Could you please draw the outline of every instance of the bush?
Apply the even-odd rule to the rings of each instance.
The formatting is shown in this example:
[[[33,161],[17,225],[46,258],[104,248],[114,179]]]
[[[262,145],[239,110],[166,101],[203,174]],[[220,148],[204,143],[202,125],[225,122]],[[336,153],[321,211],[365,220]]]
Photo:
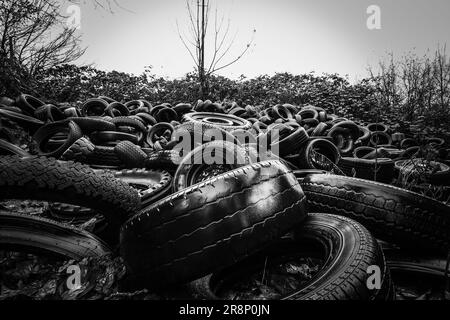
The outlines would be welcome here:
[[[264,108],[280,103],[289,103],[297,105],[310,104],[325,108],[328,111],[351,120],[355,119],[364,122],[382,122],[406,132],[413,128],[431,135],[439,135],[445,137],[450,136],[450,61],[446,58],[445,51],[437,50],[434,58],[425,57],[421,58],[411,54],[404,57],[399,61],[392,60],[380,63],[380,73],[351,85],[347,79],[336,74],[317,75],[313,73],[298,75],[287,73],[278,73],[272,76],[265,75],[250,79],[231,80],[225,77],[213,75],[208,78],[208,98],[213,101],[220,102],[234,101],[243,106],[254,105]],[[59,102],[80,103],[89,98],[104,95],[120,101],[126,101],[141,98],[156,104],[167,102],[174,104],[181,102],[195,103],[199,96],[199,86],[196,75],[191,73],[180,79],[169,79],[158,77],[152,74],[150,68],[138,76],[116,71],[106,72],[88,66],[62,65],[42,73],[38,78],[41,97],[48,101]]]

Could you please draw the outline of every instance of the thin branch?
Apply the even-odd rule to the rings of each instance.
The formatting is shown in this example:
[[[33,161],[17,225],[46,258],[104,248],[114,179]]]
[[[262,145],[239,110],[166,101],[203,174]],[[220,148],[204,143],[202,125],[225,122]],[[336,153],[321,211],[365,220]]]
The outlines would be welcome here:
[[[178,21],[176,23],[179,37],[185,47],[188,51],[195,64],[198,66],[198,63],[190,49],[183,38],[180,31]]]

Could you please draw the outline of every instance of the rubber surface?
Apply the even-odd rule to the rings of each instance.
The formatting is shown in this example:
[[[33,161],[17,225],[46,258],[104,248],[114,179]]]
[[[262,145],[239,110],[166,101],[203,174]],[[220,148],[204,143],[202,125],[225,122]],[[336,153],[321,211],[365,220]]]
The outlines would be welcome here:
[[[109,175],[96,172],[84,165],[76,163],[59,161],[51,158],[39,157],[34,156],[25,158],[21,158],[17,156],[0,157],[0,199],[23,199],[48,201],[66,203],[91,208],[97,211],[106,217],[110,223],[118,227],[121,223],[140,208],[140,200],[137,191],[120,181],[116,180]]]
[[[333,213],[349,217],[358,221],[371,231],[374,235],[383,240],[407,247],[433,248],[445,251],[450,247],[450,207],[440,202],[413,192],[388,185],[360,179],[331,175],[309,175],[301,183],[307,197],[308,207],[310,211]]]
[[[160,288],[168,285],[187,282],[208,274],[219,268],[232,264],[257,250],[266,244],[282,235],[306,217],[306,212],[304,208],[305,197],[294,175],[290,172],[279,161],[268,161],[237,169],[190,187],[165,198],[131,218],[123,225],[121,233],[121,253],[129,268],[130,277],[137,286]]]
[[[21,148],[13,144],[2,139],[0,139],[0,155],[12,155],[27,156],[30,154]]]
[[[170,194],[172,177],[167,171],[159,170],[131,169],[133,170],[123,170],[114,173],[115,177],[120,180],[137,189],[141,198],[141,206],[144,208]]]
[[[199,182],[203,172],[212,169],[229,171],[246,165],[251,163],[251,159],[247,155],[245,149],[232,143],[224,141],[214,141],[202,145],[196,148],[185,156],[181,161],[174,176],[173,183],[173,191],[179,191]]]
[[[142,151],[140,147],[128,141],[122,141],[117,144],[114,148],[114,150],[118,157],[125,166],[127,168],[143,168],[145,165],[145,161],[148,155],[143,151]]]
[[[339,160],[338,165],[341,170],[348,176],[370,180],[380,182],[389,183],[393,180],[394,176],[394,163],[391,159],[387,158],[380,158],[375,160],[367,159],[362,159],[350,157],[344,157]]]
[[[47,219],[35,216],[18,214],[0,211],[0,247],[17,250],[27,249],[33,251],[41,252],[43,250],[49,253],[55,253],[66,258],[73,259],[78,261],[88,257],[101,257],[111,253],[111,249],[101,240],[86,231]]]
[[[68,120],[65,120],[46,124],[36,131],[32,138],[37,142],[38,154],[44,156],[59,158],[72,144],[83,136],[83,134],[79,126],[75,122]],[[67,139],[58,146],[57,147],[48,149],[48,144],[50,139],[55,135],[64,132],[68,129],[68,134]]]
[[[189,122],[203,122],[201,123],[212,125],[228,131],[233,130],[242,129],[246,130],[251,128],[252,124],[248,121],[244,119],[234,115],[230,114],[220,114],[209,112],[196,112],[183,115],[184,121]]]
[[[189,286],[194,297],[206,299],[218,299],[223,288],[232,284],[267,266],[276,265],[286,261],[310,257],[321,258],[323,262],[317,273],[313,274],[311,279],[305,281],[304,286],[282,297],[281,300],[391,300],[394,294],[391,278],[381,249],[378,245],[376,239],[360,224],[350,219],[334,215],[313,213],[308,215],[303,224],[295,229],[295,237],[286,237],[270,245],[263,251],[231,267],[193,282]],[[381,289],[368,289],[366,282],[368,277],[367,268],[372,265],[380,266],[381,273]]]

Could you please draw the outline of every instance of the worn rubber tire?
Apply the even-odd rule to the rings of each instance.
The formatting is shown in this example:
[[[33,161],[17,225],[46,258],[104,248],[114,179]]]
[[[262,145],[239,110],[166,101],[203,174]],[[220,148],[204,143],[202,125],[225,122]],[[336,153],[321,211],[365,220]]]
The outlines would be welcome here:
[[[136,130],[145,134],[147,133],[147,130],[142,121],[135,119],[131,117],[123,116],[119,116],[121,117],[116,117],[111,120],[112,123],[117,127],[122,126],[126,126],[134,128]]]
[[[439,255],[424,253],[410,252],[402,250],[389,248],[391,249],[383,249],[386,257],[387,264],[392,271],[411,272],[426,274],[443,277],[445,273],[446,265],[446,259],[445,255]]]
[[[117,144],[114,149],[118,157],[125,166],[125,168],[142,168],[145,166],[145,162],[147,155],[139,146],[128,141],[122,141]]]
[[[325,123],[324,122],[320,122],[314,129],[311,134],[312,137],[316,137],[323,136],[328,127],[329,126]]]
[[[58,121],[63,120],[66,118],[65,114],[58,108],[55,106],[50,104],[46,104],[36,109],[34,113],[34,116],[38,119],[45,122],[49,121],[50,122]]]
[[[27,94],[21,94],[16,98],[15,105],[18,107],[26,114],[33,116],[36,109],[45,104],[45,103],[40,100],[37,98]]]
[[[299,155],[300,155],[299,160],[299,165],[298,165],[300,169],[324,169],[317,166],[318,165],[311,160],[311,153],[314,149],[319,151],[315,151],[323,155],[333,162],[334,164],[338,163],[341,157],[339,151],[335,145],[331,142],[325,139],[321,139],[313,138],[300,150]]]
[[[170,123],[172,121],[176,121],[180,120],[180,118],[177,113],[176,111],[169,107],[166,107],[161,109],[153,115],[158,122],[166,122]]]
[[[248,121],[244,119],[234,115],[230,114],[221,114],[206,112],[196,112],[192,113],[186,114],[183,116],[184,121],[193,122],[199,122],[215,126],[227,131],[231,131],[239,129],[243,129],[246,130],[251,128],[252,124]]]
[[[234,136],[230,133],[235,130],[228,131],[214,125],[213,125],[199,121],[188,121],[174,128],[174,131],[172,135],[172,139],[176,141],[180,140],[179,138],[190,134],[191,144],[191,150],[200,145],[213,140],[222,140],[226,141],[233,142],[238,145],[241,145],[240,141]],[[220,135],[220,137],[216,136]]]
[[[268,161],[240,168],[195,185],[169,196],[137,214],[123,225],[121,233],[121,252],[130,272],[130,280],[139,286],[155,288],[160,288],[175,284],[189,282],[242,259],[282,235],[306,217],[304,206],[305,198],[294,175],[290,172],[279,161]]]
[[[48,219],[35,216],[0,211],[0,247],[15,250],[20,250],[27,249],[33,252],[42,252],[43,251],[79,261],[87,257],[101,257],[111,253],[111,249],[102,241],[93,235],[83,230]]]
[[[69,147],[79,139],[83,137],[83,134],[80,127],[74,122],[70,120],[64,120],[62,121],[54,122],[46,124],[36,131],[32,138],[36,141],[38,152],[39,155],[43,156],[59,158]],[[46,150],[46,145],[48,145],[51,138],[55,135],[65,130],[68,129],[68,134],[66,139],[60,142],[62,143],[56,147],[52,150]]]
[[[179,164],[173,179],[173,191],[176,192],[198,183],[199,176],[204,171],[218,166],[219,165],[226,165],[227,171],[233,170],[251,163],[251,159],[247,155],[245,148],[226,141],[214,141],[202,145],[196,148],[184,157]],[[222,155],[222,158],[218,161],[222,163],[205,163],[204,158],[205,153],[210,154],[213,152]],[[214,156],[213,160],[217,160]]]
[[[360,144],[358,145],[366,146],[370,141],[371,136],[371,132],[367,127],[358,125],[359,129],[360,135],[355,144]]]
[[[308,119],[314,119],[318,120],[319,116],[319,114],[317,110],[315,108],[311,107],[304,107],[298,112],[298,116],[299,114],[303,120]]]
[[[355,150],[353,152],[353,157],[356,158],[360,159],[367,155],[368,154],[375,150],[375,148],[366,146],[362,146],[355,148]]]
[[[126,117],[130,115],[130,111],[127,106],[119,102],[113,102],[108,105],[108,106],[104,111],[105,115],[114,118],[122,117]]]
[[[159,170],[131,169],[133,170],[125,170],[114,172],[115,178],[124,182],[138,190],[141,200],[141,207],[144,208],[152,204],[170,194],[171,188],[172,177],[167,171]]]
[[[303,146],[309,141],[309,137],[304,128],[300,127],[297,129],[293,129],[288,133],[284,136],[282,135],[282,131],[280,131],[280,136],[276,138],[279,140],[271,143],[271,150],[278,150],[280,156],[284,156],[292,154],[298,153]],[[272,134],[270,130],[265,136],[266,137]],[[276,128],[276,126],[273,127]]]
[[[38,157],[34,156],[25,158],[21,158],[17,156],[0,157],[0,199],[27,199],[66,203],[94,209],[104,216],[110,224],[118,228],[122,222],[139,209],[140,201],[137,191],[120,181],[116,180],[108,175],[95,172],[87,166],[78,163],[58,161],[52,158]]]
[[[0,119],[4,117],[16,123],[21,127],[28,130],[32,135],[37,130],[45,124],[41,121],[33,117],[18,113],[2,109],[0,109]]]
[[[392,144],[392,139],[390,135],[385,132],[380,131],[376,131],[371,133],[370,144],[371,146],[375,147],[375,146],[387,144],[388,145]]]
[[[303,287],[281,298],[282,300],[393,300],[394,292],[393,286],[383,253],[376,240],[362,225],[350,219],[334,215],[313,213],[309,215],[301,225],[295,228],[295,236],[290,238],[286,237],[274,243],[261,252],[235,265],[193,282],[188,286],[195,298],[212,299],[221,299],[215,294],[220,292],[221,287],[231,282],[239,281],[253,272],[262,269],[269,263],[277,264],[296,257],[306,255],[320,256],[322,251],[324,264]],[[366,282],[368,277],[367,268],[372,265],[377,265],[381,271],[381,289],[368,289]]]
[[[145,168],[150,169],[161,169],[166,170],[172,173],[176,170],[182,159],[179,154],[176,150],[162,150],[151,153],[146,159],[145,162]]]
[[[293,114],[290,109],[289,110],[286,106],[278,104],[279,105],[276,105],[272,108],[273,112],[277,119],[282,119],[286,121],[287,121],[294,118],[294,114],[296,113]]]
[[[380,182],[389,183],[393,180],[394,176],[394,161],[388,158],[380,158],[375,160],[369,159],[362,159],[350,157],[342,157],[338,163],[338,167],[343,171],[345,175],[358,178]]]
[[[92,133],[92,132],[101,131],[114,131],[116,130],[116,126],[112,123],[111,122],[99,117],[72,117],[67,120],[70,120],[76,123],[81,129],[83,133],[83,134],[88,135]]]
[[[145,125],[148,126],[152,126],[156,124],[157,122],[155,118],[151,116],[147,113],[138,113],[134,116],[138,117],[143,120]]]
[[[413,192],[388,185],[360,179],[331,175],[310,175],[303,180],[301,184],[307,196],[308,208],[311,211],[327,212],[347,216],[361,223],[379,238],[405,247],[432,248],[445,251],[450,247],[450,207],[440,202]]]
[[[113,147],[101,146],[95,146],[94,150],[86,156],[86,163],[90,165],[97,166],[116,167],[120,167],[124,165],[117,155]]]
[[[174,127],[169,123],[164,122],[160,122],[151,127],[146,136],[146,143],[151,147],[149,148],[153,148],[156,142],[154,137],[158,134],[159,135],[164,134],[165,131],[170,131],[172,136],[174,131]]]
[[[387,133],[389,129],[385,124],[381,123],[370,123],[367,125],[367,129],[371,132],[373,133],[376,132],[382,132]]]
[[[102,99],[97,98],[93,98],[86,101],[85,101],[81,108],[82,114],[85,116],[100,116],[104,115],[104,113],[109,104],[108,103],[108,102]]]
[[[114,131],[95,131],[89,135],[89,139],[90,138],[94,144],[108,146],[113,146],[117,145],[121,141],[128,141],[135,144],[139,143],[137,136],[132,134],[122,132]]]
[[[18,146],[15,145],[9,142],[2,139],[0,139],[0,155],[17,155],[25,157],[25,156],[29,156],[29,153],[24,150]]]

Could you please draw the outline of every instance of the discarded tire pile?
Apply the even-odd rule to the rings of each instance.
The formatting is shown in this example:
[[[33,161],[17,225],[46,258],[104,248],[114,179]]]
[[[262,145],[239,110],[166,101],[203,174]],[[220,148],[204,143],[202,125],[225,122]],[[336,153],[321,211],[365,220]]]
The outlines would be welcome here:
[[[445,191],[450,182],[450,159],[445,141],[430,137],[424,144],[400,132],[393,132],[381,123],[361,124],[331,114],[319,107],[284,104],[263,110],[257,107],[199,101],[195,104],[155,105],[143,100],[121,103],[106,97],[90,99],[79,107],[47,104],[30,95],[20,95],[15,100],[0,97],[0,200],[32,200],[49,202],[50,216],[20,215],[0,205],[0,248],[29,249],[54,253],[75,260],[117,252],[123,259],[128,270],[121,284],[121,290],[132,292],[144,288],[157,292],[174,289],[184,291],[192,298],[215,299],[229,298],[227,290],[263,271],[259,287],[271,287],[272,293],[265,296],[257,293],[240,297],[288,299],[346,299],[389,300],[395,297],[390,270],[444,274],[444,268],[427,268],[423,260],[415,264],[404,253],[414,247],[417,258],[427,252],[440,262],[450,247],[450,208],[444,202],[398,187],[399,183],[413,183],[412,188],[426,185],[440,187]],[[306,256],[318,262],[307,275],[294,262]],[[32,143],[26,149],[13,133],[19,128],[32,137]],[[98,218],[95,227],[89,232],[78,227],[94,217]],[[394,247],[386,258],[379,241]],[[282,289],[273,284],[280,276],[286,284]],[[437,155],[432,162],[426,158],[431,149]]]

